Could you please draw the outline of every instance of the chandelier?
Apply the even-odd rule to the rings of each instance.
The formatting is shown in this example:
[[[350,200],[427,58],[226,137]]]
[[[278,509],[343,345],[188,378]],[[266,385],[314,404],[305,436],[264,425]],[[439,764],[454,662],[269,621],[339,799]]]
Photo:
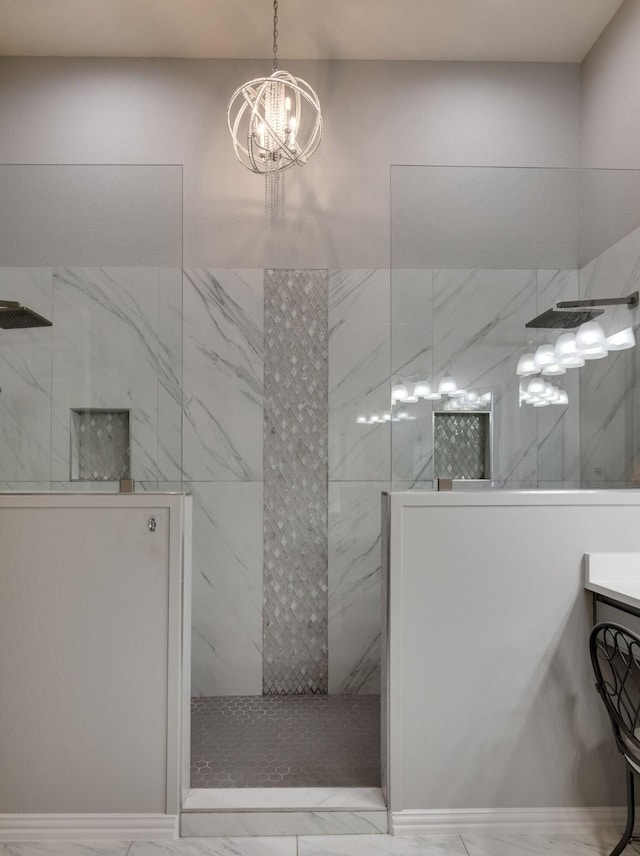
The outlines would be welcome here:
[[[277,48],[278,0],[273,1],[273,73],[268,77],[255,78],[242,85],[232,95],[227,108],[227,121],[236,156],[242,165],[253,172],[265,175],[265,210],[274,226],[284,217],[285,187],[283,172],[295,165],[303,165],[320,145],[323,124],[318,96],[308,83],[283,70],[278,70]]]

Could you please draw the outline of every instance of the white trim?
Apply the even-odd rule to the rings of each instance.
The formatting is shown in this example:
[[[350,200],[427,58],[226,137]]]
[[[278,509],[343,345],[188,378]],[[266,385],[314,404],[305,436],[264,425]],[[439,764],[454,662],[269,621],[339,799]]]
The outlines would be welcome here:
[[[128,841],[133,840],[174,839],[178,837],[178,816],[153,813],[133,814],[0,814],[0,841],[77,840],[87,840],[116,839]]]
[[[626,808],[610,807],[550,808],[405,810],[390,813],[390,831],[396,835],[426,835],[436,833],[468,834],[485,832],[556,833],[613,826],[623,828],[626,817]]]

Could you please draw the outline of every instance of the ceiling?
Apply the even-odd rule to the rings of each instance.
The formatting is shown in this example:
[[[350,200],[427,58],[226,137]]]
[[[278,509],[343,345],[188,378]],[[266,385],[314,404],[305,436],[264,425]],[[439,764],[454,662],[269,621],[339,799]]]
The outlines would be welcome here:
[[[279,58],[284,59],[473,60],[559,62],[581,62],[623,0],[279,0]],[[0,0],[0,55],[221,58],[270,58],[272,54],[272,0]]]

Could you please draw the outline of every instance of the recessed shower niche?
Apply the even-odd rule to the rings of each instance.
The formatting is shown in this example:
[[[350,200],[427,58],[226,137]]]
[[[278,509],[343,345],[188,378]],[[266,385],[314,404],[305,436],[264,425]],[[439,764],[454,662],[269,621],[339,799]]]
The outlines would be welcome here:
[[[130,425],[129,410],[93,409],[71,409],[71,472],[70,477],[72,481],[116,481],[131,478],[130,451]]]
[[[437,477],[470,480],[485,480],[491,478],[491,414],[486,412],[451,413],[447,412],[434,412],[434,469]]]

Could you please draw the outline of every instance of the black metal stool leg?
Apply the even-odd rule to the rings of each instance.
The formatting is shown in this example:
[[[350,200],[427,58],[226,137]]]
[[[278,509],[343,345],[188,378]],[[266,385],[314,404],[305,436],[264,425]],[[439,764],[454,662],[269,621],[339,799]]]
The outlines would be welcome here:
[[[633,833],[635,818],[635,798],[634,775],[629,765],[625,762],[627,787],[627,824],[621,839],[616,846],[611,852],[610,856],[619,856],[626,847],[631,839]]]

